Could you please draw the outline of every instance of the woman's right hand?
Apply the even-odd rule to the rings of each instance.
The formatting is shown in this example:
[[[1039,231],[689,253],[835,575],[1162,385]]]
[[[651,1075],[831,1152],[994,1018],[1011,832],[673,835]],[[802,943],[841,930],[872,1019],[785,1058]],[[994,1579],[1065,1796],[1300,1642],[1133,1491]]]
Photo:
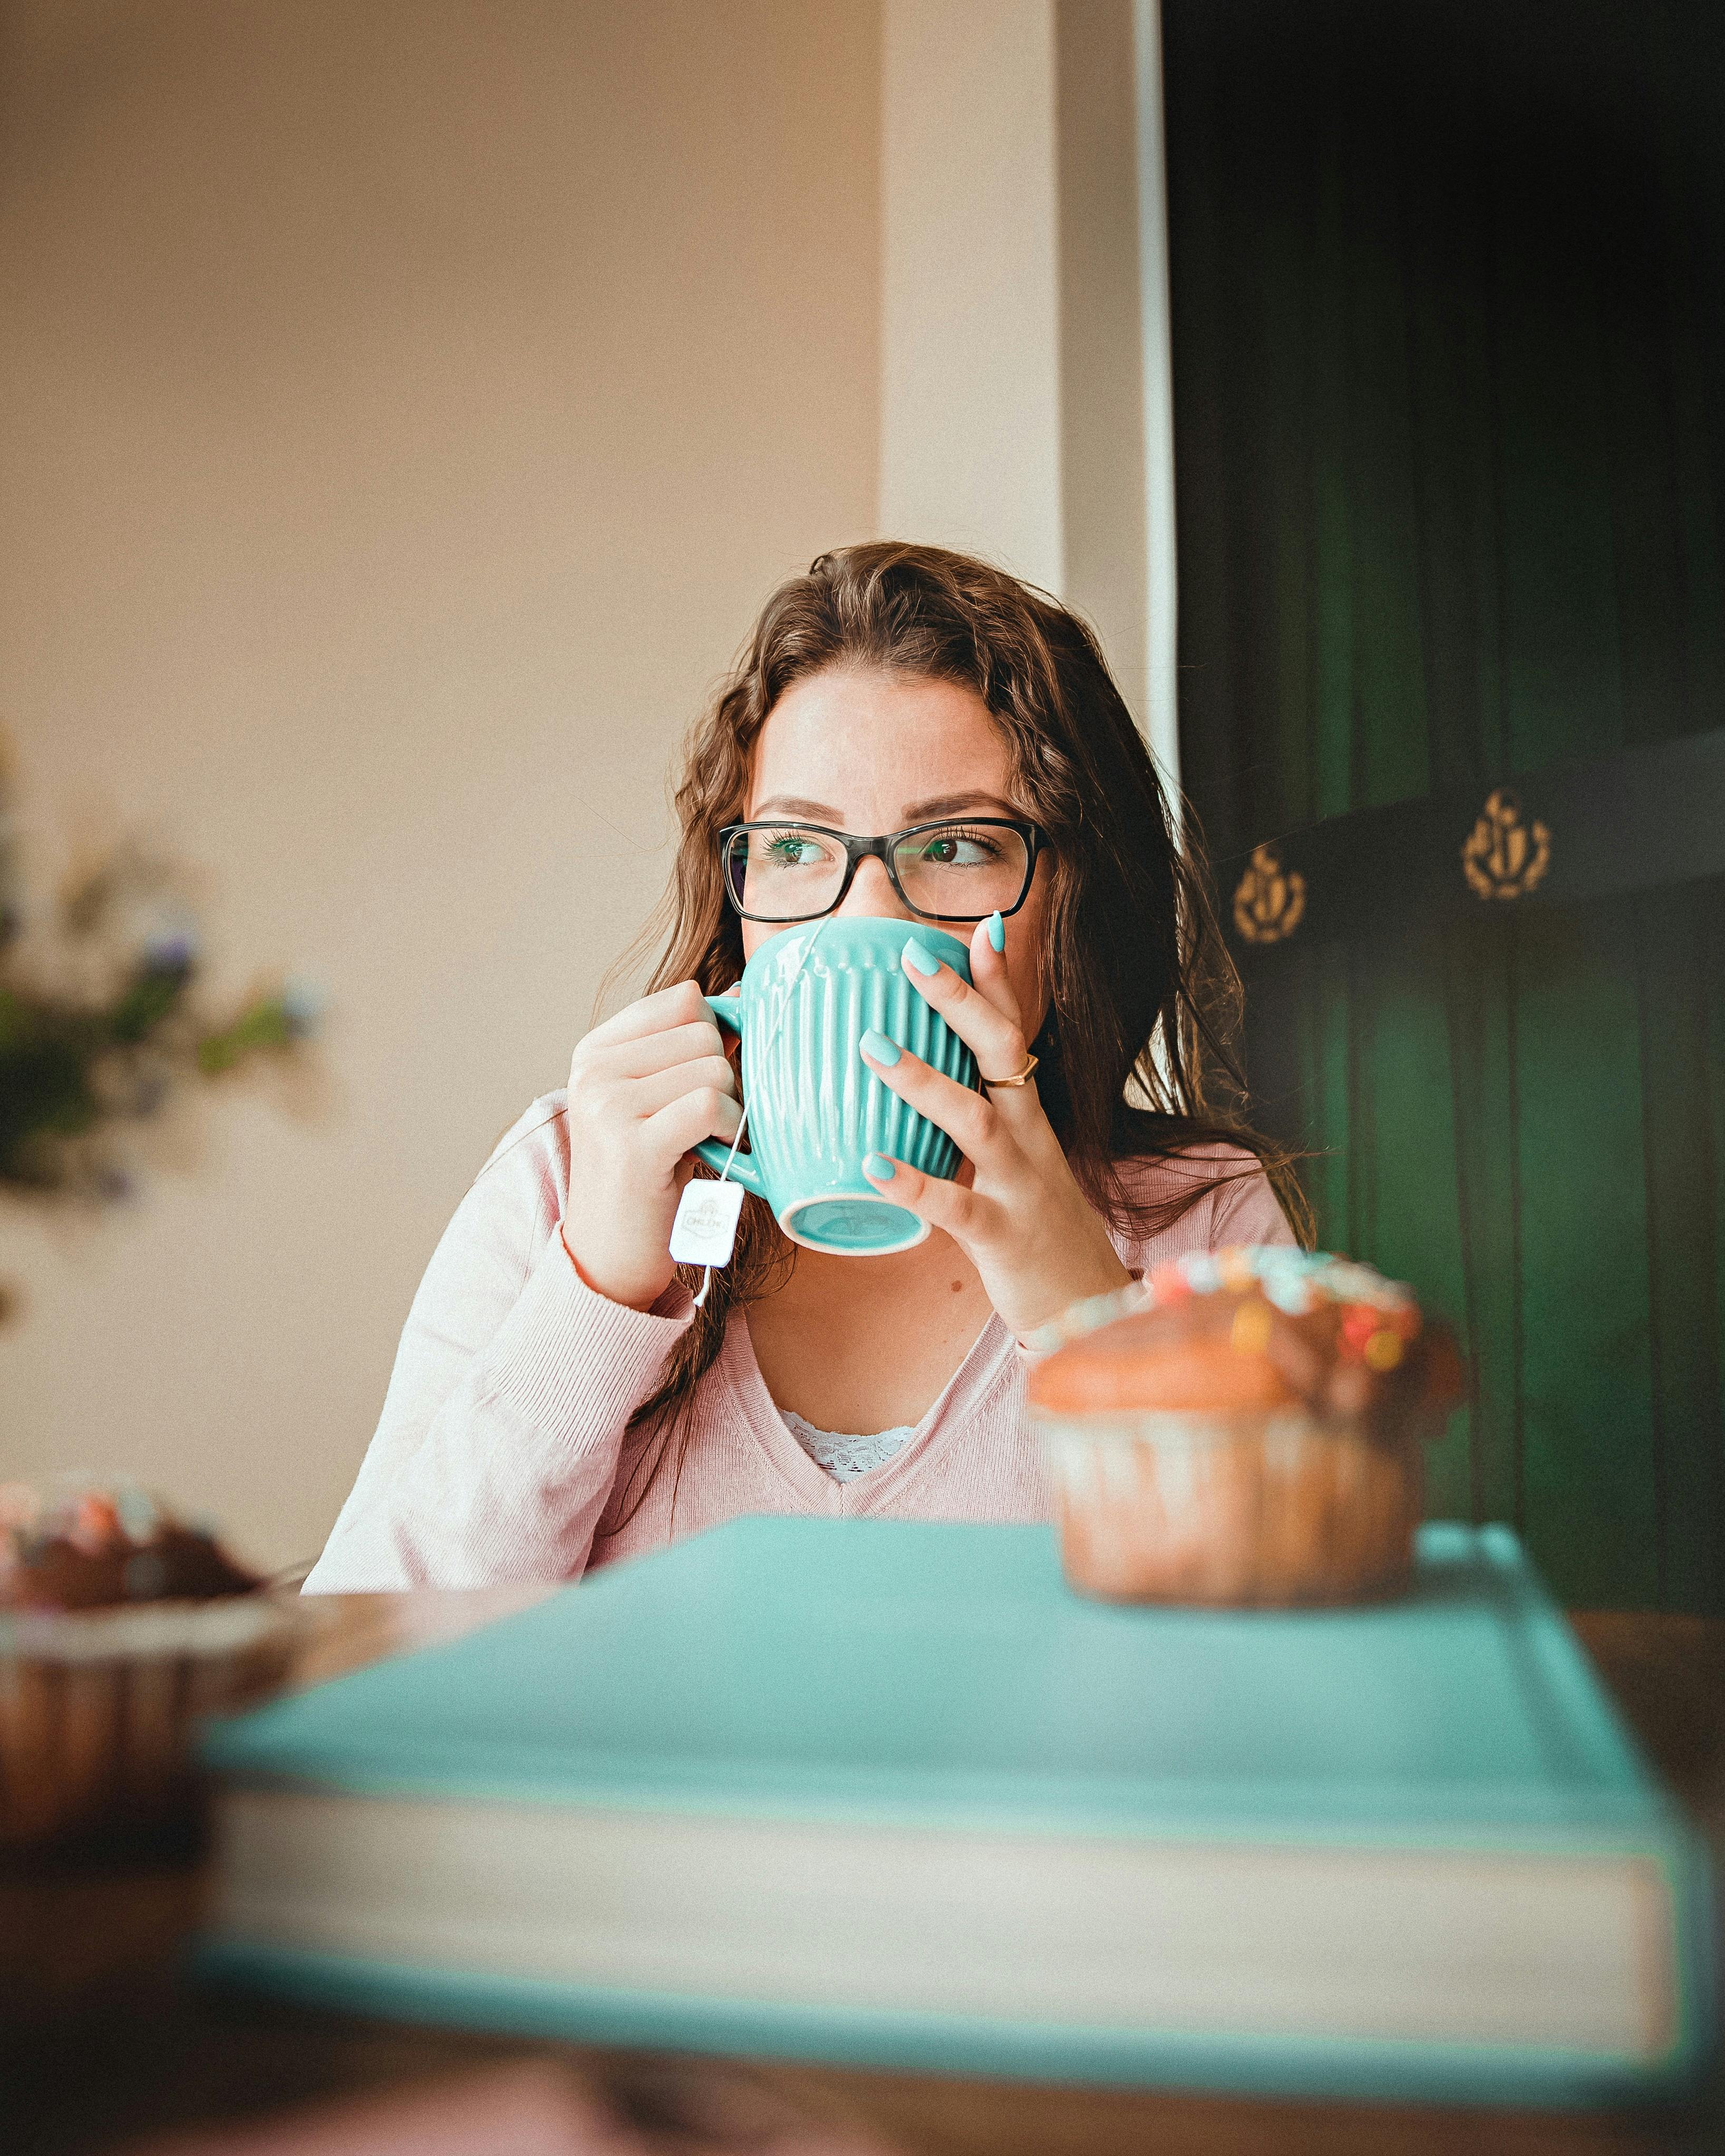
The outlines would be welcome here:
[[[740,1120],[736,1081],[717,1024],[696,983],[686,981],[635,1002],[583,1037],[573,1054],[568,1086],[569,1194],[562,1229],[566,1250],[588,1285],[616,1302],[645,1311],[662,1295],[674,1275],[668,1245],[679,1199],[694,1169],[689,1151],[702,1138],[733,1139]]]

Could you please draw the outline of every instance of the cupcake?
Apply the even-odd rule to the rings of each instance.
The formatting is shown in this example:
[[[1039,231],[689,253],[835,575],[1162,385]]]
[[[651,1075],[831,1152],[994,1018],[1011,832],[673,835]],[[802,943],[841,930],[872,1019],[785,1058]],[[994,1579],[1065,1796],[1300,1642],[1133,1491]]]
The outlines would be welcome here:
[[[81,1485],[46,1493],[26,1486],[0,1486],[0,1846],[31,1846],[87,1837],[149,1835],[182,1824],[191,1816],[190,1734],[197,1717],[252,1697],[285,1674],[292,1619],[205,1529],[182,1522],[141,1490],[123,1484],[103,1489]]]
[[[1042,1354],[1029,1375],[1029,1399],[1053,1492],[1065,1570],[1075,1587],[1107,1599],[1226,1605],[1332,1604],[1389,1596],[1407,1584],[1423,1497],[1422,1440],[1438,1434],[1461,1393],[1461,1364],[1451,1333],[1424,1317],[1411,1291],[1366,1266],[1333,1256],[1269,1245],[1189,1255],[1117,1293],[1078,1306],[1031,1342]]]

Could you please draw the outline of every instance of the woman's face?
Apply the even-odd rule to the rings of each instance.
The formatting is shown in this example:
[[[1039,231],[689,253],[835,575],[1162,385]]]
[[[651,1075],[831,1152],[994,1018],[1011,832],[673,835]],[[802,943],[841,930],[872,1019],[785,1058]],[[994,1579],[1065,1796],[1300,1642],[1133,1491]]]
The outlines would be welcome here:
[[[860,835],[881,835],[917,824],[965,814],[1026,818],[1029,809],[1012,793],[1008,744],[977,692],[944,680],[868,668],[840,667],[803,677],[783,694],[769,714],[755,747],[746,818],[752,822],[783,816]],[[1049,856],[1039,856],[1032,886],[1020,911],[1005,920],[1007,966],[1026,1040],[1034,1038],[1047,1012],[1045,983]],[[917,921],[899,897],[880,860],[863,860],[838,912]],[[772,923],[742,922],[746,956],[777,932]],[[937,924],[968,942],[966,923]]]

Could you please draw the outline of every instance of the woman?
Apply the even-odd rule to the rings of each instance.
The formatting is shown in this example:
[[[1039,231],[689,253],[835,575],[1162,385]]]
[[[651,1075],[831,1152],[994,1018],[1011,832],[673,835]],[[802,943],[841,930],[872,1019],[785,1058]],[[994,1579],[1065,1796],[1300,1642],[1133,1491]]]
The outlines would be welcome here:
[[[1146,751],[1089,632],[1062,608],[975,560],[886,542],[826,554],[768,601],[738,670],[693,737],[677,801],[682,825],[665,952],[650,993],[587,1035],[574,1051],[567,1091],[538,1101],[497,1147],[445,1232],[409,1314],[378,1430],[309,1589],[335,1591],[565,1577],[747,1512],[1030,1521],[1047,1510],[1024,1410],[1021,1338],[1070,1303],[1189,1250],[1291,1239],[1256,1138],[1205,1110],[1202,1065],[1228,1061],[1205,983],[1233,980]],[[965,1161],[950,1184],[871,1158],[870,1180],[931,1224],[921,1245],[889,1257],[831,1256],[789,1245],[758,1200],[747,1199],[736,1254],[699,1309],[667,1246],[695,1143],[737,1134],[737,1080],[702,994],[725,988],[782,920],[753,918],[746,864],[794,860],[802,909],[903,919],[909,978],[974,1051],[986,1091],[969,1093],[883,1040],[863,1049],[878,1077],[953,1137]],[[936,962],[915,931],[931,915],[970,938],[973,986]],[[937,902],[952,864],[988,860],[962,922]],[[854,860],[839,835],[891,839]]]

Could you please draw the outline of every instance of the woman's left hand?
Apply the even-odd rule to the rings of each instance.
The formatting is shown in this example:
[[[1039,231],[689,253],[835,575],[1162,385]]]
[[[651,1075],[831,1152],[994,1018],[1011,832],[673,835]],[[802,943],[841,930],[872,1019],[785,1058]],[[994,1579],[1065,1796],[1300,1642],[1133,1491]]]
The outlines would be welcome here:
[[[887,1087],[952,1137],[974,1171],[968,1188],[872,1155],[864,1168],[875,1188],[953,1239],[976,1267],[997,1313],[1020,1338],[1077,1300],[1120,1287],[1130,1278],[1100,1218],[1078,1186],[1038,1097],[1035,1082],[978,1094],[935,1070],[906,1050],[888,1063],[865,1042],[863,1060]],[[1012,1076],[1024,1069],[1029,1053],[1004,958],[992,947],[987,921],[978,925],[970,947],[973,987],[943,963],[926,974],[912,956],[933,957],[909,925],[903,968],[916,988],[973,1051],[984,1078]]]

